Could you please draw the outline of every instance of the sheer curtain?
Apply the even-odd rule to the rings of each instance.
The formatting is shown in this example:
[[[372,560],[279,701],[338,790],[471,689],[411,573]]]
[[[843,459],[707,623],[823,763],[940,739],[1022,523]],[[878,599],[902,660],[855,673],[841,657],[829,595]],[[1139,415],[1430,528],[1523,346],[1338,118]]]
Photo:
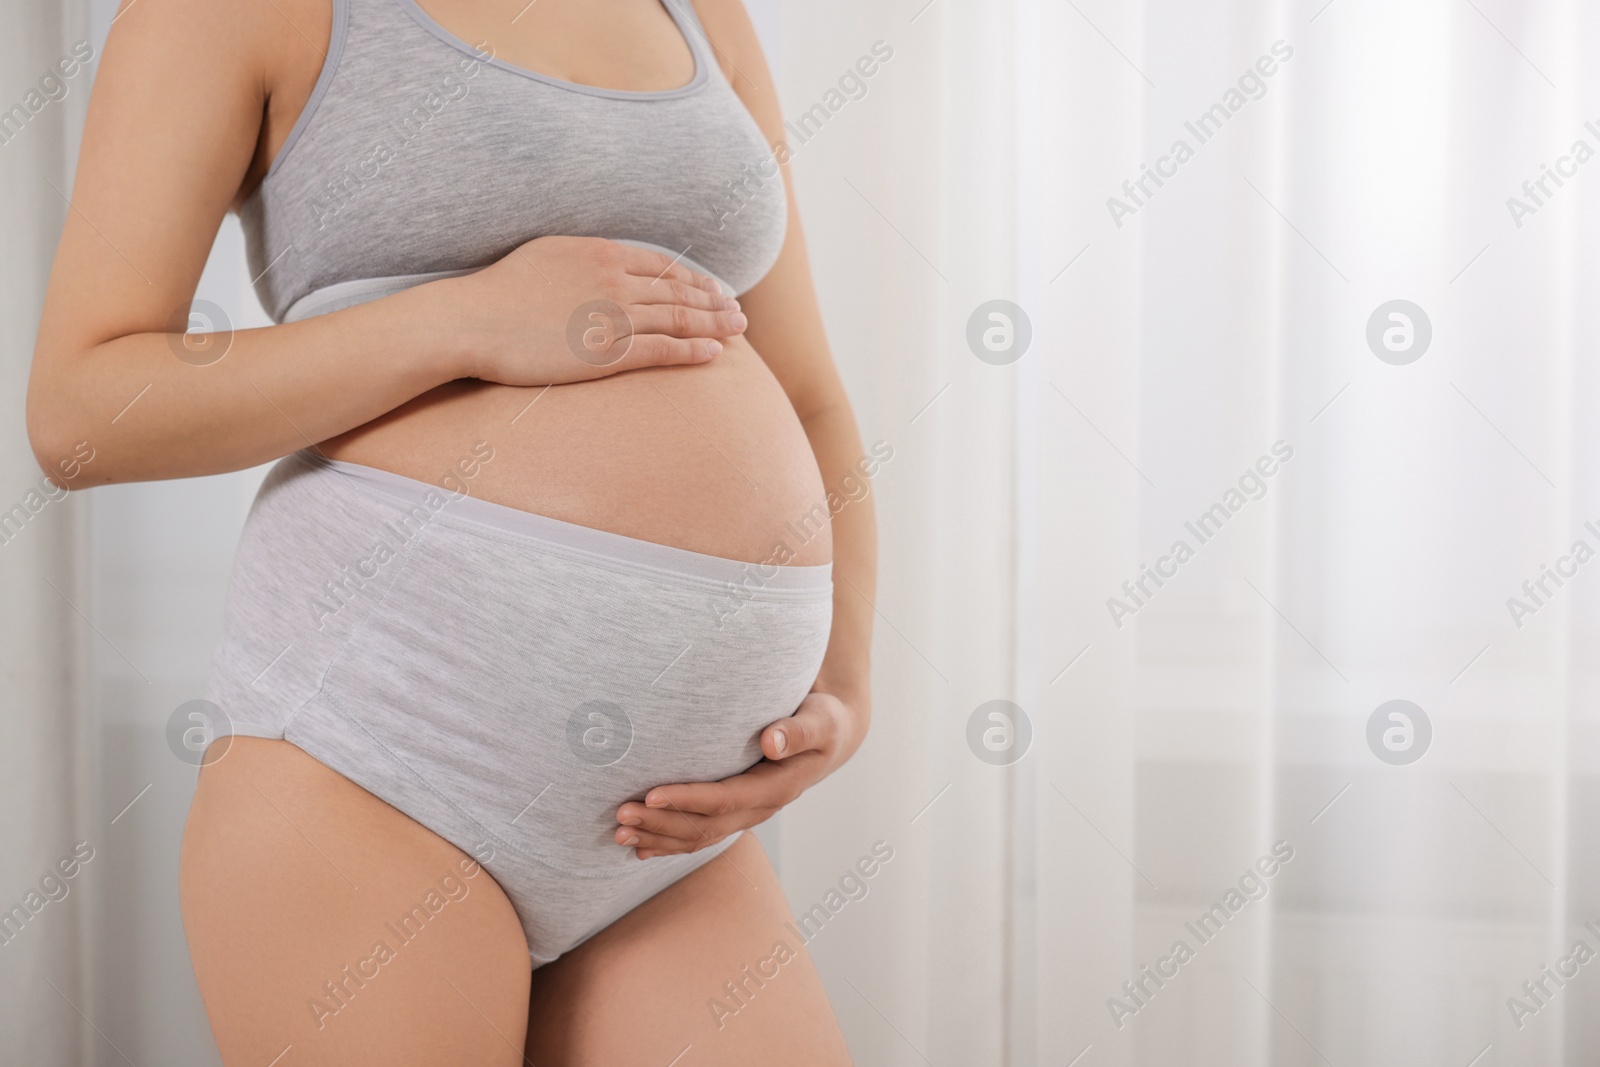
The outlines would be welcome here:
[[[25,387],[37,319],[56,238],[68,208],[60,193],[67,191],[89,76],[51,83],[49,97],[39,91],[40,79],[56,73],[54,63],[89,33],[85,13],[75,4],[8,7],[0,40],[0,97],[7,112],[0,120],[0,368],[0,589],[0,665],[4,734],[0,752],[0,909],[27,904],[23,917],[0,927],[0,1041],[6,1059],[42,1064],[91,1062],[90,1032],[78,1013],[95,1011],[89,918],[100,887],[93,861],[79,871],[73,851],[78,842],[101,845],[108,824],[95,803],[93,726],[87,709],[89,681],[79,613],[87,603],[81,502],[42,482],[23,429]],[[37,93],[20,120],[11,109],[31,89]],[[78,877],[62,880],[57,864],[65,860]]]
[[[780,88],[824,314],[867,440],[893,449],[871,486],[882,524],[874,731],[857,759],[763,830],[796,912],[828,915],[808,942],[860,1064],[1577,1064],[1593,1059],[1600,978],[1576,943],[1600,954],[1594,657],[1600,542],[1595,430],[1594,211],[1600,112],[1586,53],[1600,16],[1575,0],[1233,0],[899,0],[891,5],[751,0]],[[0,551],[7,717],[0,903],[17,902],[80,839],[96,856],[0,953],[0,1045],[30,1063],[215,1062],[177,921],[176,848],[194,774],[167,749],[168,716],[200,691],[235,537],[260,471],[219,478],[105,489],[49,505]],[[21,426],[21,390],[46,269],[67,191],[85,83],[0,149],[5,211],[3,502],[36,484]],[[0,104],[20,96],[79,37],[102,41],[112,4],[25,4],[9,20]],[[234,226],[221,235],[199,293],[243,325],[260,324]],[[859,891],[840,881],[874,846],[894,851]]]
[[[877,486],[885,521],[876,732],[856,766],[784,820],[784,875],[796,898],[838,864],[839,828],[869,823],[903,835],[907,865],[853,916],[852,937],[814,943],[862,1063],[1579,1063],[1592,1047],[1597,986],[1579,958],[1598,950],[1593,853],[1592,598],[1580,560],[1593,551],[1592,399],[1593,187],[1584,165],[1600,144],[1582,41],[1594,40],[1595,11],[1572,3],[1421,2],[961,4],[935,0],[868,16],[842,5],[786,9],[781,43],[787,109],[799,111],[859,42],[881,35],[897,50],[864,101],[847,105],[798,165],[833,337],[872,435],[905,441]],[[966,725],[979,704],[1015,700],[1032,722],[1031,750],[1008,768],[973,758]],[[974,358],[967,319],[993,298],[1019,303],[1033,326],[1031,348],[1009,366]]]

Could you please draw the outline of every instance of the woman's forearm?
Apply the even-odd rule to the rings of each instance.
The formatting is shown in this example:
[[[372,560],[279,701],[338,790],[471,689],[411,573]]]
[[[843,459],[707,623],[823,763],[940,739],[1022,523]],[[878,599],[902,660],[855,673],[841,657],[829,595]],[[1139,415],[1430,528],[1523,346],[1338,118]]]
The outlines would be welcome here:
[[[463,361],[442,325],[447,318],[434,312],[439,293],[424,286],[363,305],[292,324],[240,331],[207,343],[228,346],[223,357],[186,348],[183,334],[141,333],[116,338],[80,351],[66,351],[69,342],[42,335],[28,398],[28,430],[40,466],[50,472],[83,441],[94,449],[94,462],[84,465],[73,486],[215,474],[264,463],[359,426],[456,377]]]
[[[641,367],[705,363],[716,356],[720,339],[742,332],[745,318],[710,280],[661,253],[601,239],[553,235],[532,239],[481,270],[428,282],[380,299],[296,323],[246,331],[213,342],[226,352],[193,351],[149,306],[137,307],[126,290],[117,294],[129,306],[96,319],[84,285],[64,270],[59,294],[52,280],[30,383],[28,429],[40,465],[50,470],[85,441],[97,456],[84,484],[215,474],[260,464],[364,425],[445,382],[468,377],[509,386],[543,386],[590,380]],[[578,352],[571,337],[572,317],[598,295],[618,301],[633,331],[603,333],[604,350]]]
[[[853,714],[847,747],[839,754],[838,763],[846,761],[866,736],[871,714],[870,649],[876,590],[876,528],[874,506],[870,492],[852,500],[847,490],[853,481],[861,481],[862,449],[854,417],[847,404],[840,403],[809,415],[802,420],[828,491],[846,501],[832,518],[834,600],[833,621],[826,653],[814,688],[837,696]]]

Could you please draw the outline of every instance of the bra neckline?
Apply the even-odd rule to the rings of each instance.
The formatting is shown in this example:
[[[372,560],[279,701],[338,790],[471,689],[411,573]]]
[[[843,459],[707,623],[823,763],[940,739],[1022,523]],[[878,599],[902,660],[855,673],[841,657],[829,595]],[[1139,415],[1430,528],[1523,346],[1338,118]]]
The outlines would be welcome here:
[[[617,100],[660,100],[684,97],[697,92],[705,86],[709,77],[708,66],[694,38],[694,30],[677,6],[692,0],[659,0],[672,19],[692,57],[695,68],[690,80],[682,86],[663,90],[627,90],[588,85],[559,78],[509,63],[491,55],[487,56],[462,38],[450,32],[424,10],[416,0],[394,0],[420,26],[442,42],[472,57],[477,61],[517,76],[581,94]]]

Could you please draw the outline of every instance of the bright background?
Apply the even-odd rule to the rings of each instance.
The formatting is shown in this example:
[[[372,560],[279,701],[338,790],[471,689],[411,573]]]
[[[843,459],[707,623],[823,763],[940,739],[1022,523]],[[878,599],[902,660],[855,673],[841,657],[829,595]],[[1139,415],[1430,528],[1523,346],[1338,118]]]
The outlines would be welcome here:
[[[796,911],[810,908],[879,839],[896,857],[810,945],[862,1065],[1566,1065],[1600,1058],[1600,966],[1585,967],[1518,1028],[1506,1002],[1581,939],[1600,953],[1597,839],[1599,565],[1583,568],[1518,628],[1506,603],[1600,519],[1595,407],[1597,162],[1581,169],[1518,227],[1505,203],[1580,138],[1600,150],[1600,84],[1590,57],[1600,12],[1575,0],[894,0],[751,0],[790,117],[799,117],[878,39],[895,55],[796,155],[797,179],[830,336],[868,439],[895,449],[873,486],[883,531],[874,731],[857,759],[763,830]],[[9,907],[78,839],[97,850],[65,901],[49,905],[0,956],[0,1046],[28,1065],[215,1063],[179,924],[175,860],[194,776],[164,740],[172,709],[201,694],[236,536],[261,471],[191,481],[103,488],[51,505],[0,550],[0,907]],[[38,484],[22,425],[23,391],[47,268],[68,193],[87,87],[83,76],[0,154],[0,510]],[[14,0],[0,32],[0,107],[10,107],[75,40],[103,41],[110,0]],[[1135,616],[1116,626],[1105,602],[1158,557],[1280,439],[1294,456]],[[1120,228],[1105,203],[1158,157],[1280,39],[1294,56]],[[1016,302],[1032,322],[1032,347],[1009,366],[980,361],[965,341],[969,316],[993,298]],[[1366,344],[1368,317],[1392,299],[1415,301],[1432,321],[1432,346],[1411,365],[1383,363]],[[1367,747],[1367,718],[1391,698],[1423,707],[1434,733],[1424,759],[1393,767]],[[974,709],[1003,697],[1025,709],[1032,744],[1006,768],[981,761],[965,740]],[[249,288],[237,224],[228,223],[198,293],[247,326],[266,324]],[[1280,840],[1295,856],[1210,944],[1184,929]],[[1106,1002],[1181,937],[1198,953],[1119,1029]]]

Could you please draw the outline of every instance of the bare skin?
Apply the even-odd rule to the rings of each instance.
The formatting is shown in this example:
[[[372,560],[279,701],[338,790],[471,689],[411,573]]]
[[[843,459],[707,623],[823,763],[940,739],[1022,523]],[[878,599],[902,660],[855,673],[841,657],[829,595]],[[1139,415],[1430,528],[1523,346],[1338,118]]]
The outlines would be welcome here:
[[[183,840],[179,877],[185,930],[203,998],[224,1064],[267,1064],[290,1048],[281,1064],[518,1064],[528,1010],[529,956],[510,900],[472,858],[286,742],[234,739],[226,756],[203,768]],[[406,944],[389,928],[448,877],[464,888],[464,897],[448,901]],[[379,941],[394,953],[390,961],[363,966]],[[327,994],[326,982],[346,983],[340,1001]],[[314,1011],[314,1002],[335,1009],[331,1015]]]
[[[593,239],[540,237],[486,270],[296,324],[236,333],[226,358],[202,369],[172,356],[183,317],[222,215],[249,194],[281,147],[316,82],[331,23],[327,0],[139,0],[119,17],[100,64],[69,214],[41,322],[28,408],[30,439],[46,470],[89,439],[97,457],[74,485],[216,473],[262,463],[319,441],[326,453],[432,481],[489,425],[540,396],[537,411],[473,490],[496,502],[679,547],[750,560],[764,559],[774,530],[850,478],[863,451],[823,334],[791,192],[789,234],[776,266],[734,306],[708,282],[656,256]],[[770,956],[788,912],[780,887],[752,837],[530,979],[524,936],[502,892],[456,848],[284,742],[241,740],[202,773],[183,846],[183,913],[197,974],[225,1063],[519,1063],[669,1062],[687,1044],[694,1063],[843,1064],[849,1059],[819,980],[801,948],[748,1005],[718,1028],[705,1003],[743,968]],[[698,850],[766,819],[844,762],[862,742],[870,715],[868,664],[875,538],[870,500],[850,505],[792,563],[834,561],[835,620],[823,668],[801,708],[763,733],[763,763],[721,783],[665,783],[618,811],[617,845],[641,857]],[[458,37],[490,40],[500,59],[576,82],[639,91],[686,82],[692,59],[671,20],[654,0],[425,0],[427,12]],[[782,116],[753,31],[739,0],[701,0],[695,5],[726,73],[770,142],[782,139]],[[558,341],[568,308],[598,295],[621,298],[639,331],[625,361],[605,369],[574,361]],[[383,930],[448,875],[467,888],[385,963],[370,962]],[[553,292],[530,284],[528,260],[559,281]],[[619,462],[590,466],[599,443]]]
[[[576,950],[534,973],[526,1055],[533,1063],[601,1067],[624,1063],[669,1063],[691,1045],[681,1064],[729,1065],[769,1064],[833,1066],[851,1063],[842,1035],[832,1017],[821,981],[800,939],[786,926],[793,920],[774,872],[755,836],[746,834],[716,860],[646,902]]]
[[[584,1067],[634,1062],[666,1064],[692,1044],[684,1063],[828,1067],[851,1062],[817,972],[788,924],[789,908],[767,858],[751,835],[559,960],[530,974],[525,938],[508,899],[469,856],[286,742],[241,738],[202,770],[183,843],[180,877],[185,927],[199,983],[225,1065],[278,1063],[307,1067],[539,1064]],[[392,928],[448,876],[460,888],[403,944]],[[724,985],[729,981],[743,982],[742,1007],[720,1017],[707,1006],[712,997],[734,1006]],[[777,975],[760,985],[741,972],[746,966]],[[389,961],[369,963],[380,940],[394,953]],[[770,964],[779,942],[795,955]],[[342,983],[339,1003],[325,988]]]

